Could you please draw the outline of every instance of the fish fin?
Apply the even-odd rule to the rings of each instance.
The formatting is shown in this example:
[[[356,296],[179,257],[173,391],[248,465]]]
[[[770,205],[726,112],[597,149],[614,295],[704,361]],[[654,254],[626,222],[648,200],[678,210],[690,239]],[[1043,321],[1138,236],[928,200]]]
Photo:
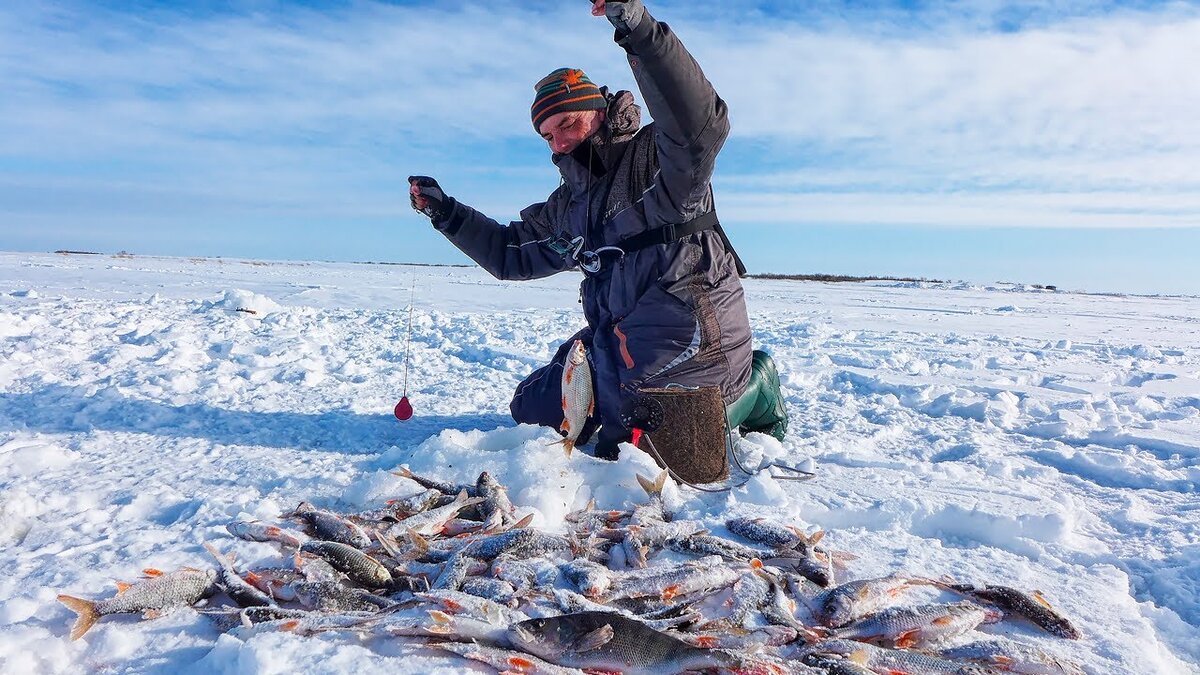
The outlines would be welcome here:
[[[147,568],[142,570],[143,576],[151,578],[162,576],[164,574],[161,570],[154,568]]]
[[[67,595],[61,594],[56,598],[69,609],[79,615],[71,630],[70,637],[72,641],[79,639],[93,626],[100,617],[94,602]]]
[[[589,401],[588,407],[588,411],[586,417],[592,417],[595,411],[595,404],[594,400]]]
[[[571,429],[570,419],[564,417],[562,422],[559,427],[559,431],[569,432]],[[562,402],[564,410],[566,409],[567,405],[567,400],[564,396]]]
[[[1051,603],[1044,597],[1043,593],[1039,590],[1034,590],[1031,594],[1034,600],[1043,606],[1048,609],[1053,609]]]
[[[534,516],[534,513],[530,513],[522,518],[512,525],[510,529],[523,529],[529,526],[533,520]]]
[[[424,537],[418,533],[413,528],[409,528],[406,533],[410,541],[422,552],[427,552],[430,548],[430,542]]]
[[[665,601],[673,600],[680,592],[680,588],[679,584],[673,584],[663,589],[661,593],[661,598]]]
[[[654,488],[654,482],[646,478],[640,474],[636,474],[636,478],[639,484],[649,497],[655,495]]]
[[[223,554],[210,543],[208,542],[202,542],[202,546],[219,562],[223,565],[225,565],[232,562],[229,557]]]
[[[280,625],[280,630],[290,632],[296,630],[300,625],[300,621],[296,619],[286,621]]]
[[[115,581],[114,584],[117,589],[117,594],[119,595],[125,592],[134,585],[127,582],[119,581]]]
[[[536,667],[533,661],[523,657],[514,655],[511,655],[506,658],[506,664],[520,669],[516,671],[508,671],[510,672],[523,673],[536,671]]]
[[[918,643],[919,639],[919,630],[909,630],[911,631],[906,631],[897,636],[894,641],[894,646],[899,649],[907,649]]]
[[[568,367],[564,369],[563,379],[563,383],[567,385],[571,384],[574,375],[575,367],[572,365],[568,365]],[[564,410],[566,407],[566,399],[564,396],[563,401]]]
[[[449,624],[453,622],[453,618],[448,614],[440,610],[428,610],[429,615],[437,624]]]
[[[692,641],[694,646],[705,649],[710,649],[715,648],[719,645],[719,640],[718,636],[712,635],[696,635]]]
[[[810,546],[814,546],[818,543],[823,539],[825,535],[825,531],[819,529],[812,535],[807,538],[807,542]]]
[[[388,540],[388,537],[377,529],[371,528],[370,534],[380,545],[380,546],[387,555],[393,558],[399,558],[401,554],[394,542]]]
[[[859,649],[847,655],[846,658],[852,662],[857,663],[855,664],[866,666],[870,659],[870,653],[865,649]]]
[[[405,478],[413,478],[413,473],[406,467],[400,467],[399,470],[389,472],[394,475]]]
[[[669,475],[669,470],[664,469],[655,480],[654,485],[654,494],[661,494],[666,483],[666,481]]]
[[[141,615],[144,620],[152,620],[160,618],[166,613],[160,609],[146,609]]]
[[[949,624],[953,622],[953,617],[947,616],[942,616],[936,618],[931,621],[932,624],[938,626],[943,626]]]
[[[615,632],[610,623],[605,625],[590,632],[579,638],[571,647],[572,651],[579,653],[592,651],[601,647],[610,642],[615,636]]]
[[[566,457],[571,457],[573,450],[575,446],[574,441],[570,439],[564,439],[561,443]]]

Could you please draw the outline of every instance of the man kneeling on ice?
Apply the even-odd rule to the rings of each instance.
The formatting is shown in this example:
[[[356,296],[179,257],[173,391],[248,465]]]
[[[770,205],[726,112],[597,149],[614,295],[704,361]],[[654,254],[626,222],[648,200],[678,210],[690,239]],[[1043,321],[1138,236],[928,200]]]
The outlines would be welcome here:
[[[766,352],[752,352],[750,327],[739,275],[745,271],[717,221],[710,182],[717,154],[728,135],[727,107],[670,27],[654,19],[639,0],[595,0],[591,14],[609,19],[654,122],[640,126],[640,108],[629,91],[612,92],[593,83],[581,69],[558,68],[537,83],[531,110],[533,127],[548,143],[563,182],[548,198],[521,211],[520,219],[505,226],[445,194],[434,179],[424,176],[409,177],[411,204],[455,245],[498,279],[533,279],[576,268],[584,272],[581,294],[587,326],[563,344],[550,364],[532,373],[516,390],[510,409],[516,422],[558,427],[572,444],[583,445],[598,428],[595,456],[615,460],[619,443],[632,438],[621,417],[623,406],[645,389],[716,387],[730,427],[765,432],[782,439],[787,421],[775,369]],[[573,404],[564,388],[563,370],[571,364],[579,340],[592,375],[594,408],[581,424],[563,410]]]

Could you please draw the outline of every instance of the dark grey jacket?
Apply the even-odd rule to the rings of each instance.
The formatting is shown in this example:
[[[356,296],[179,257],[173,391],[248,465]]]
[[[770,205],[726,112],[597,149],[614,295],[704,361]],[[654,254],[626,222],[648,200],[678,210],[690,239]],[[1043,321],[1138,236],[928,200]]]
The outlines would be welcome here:
[[[686,222],[714,209],[710,181],[717,155],[729,132],[726,106],[672,30],[646,13],[631,33],[617,36],[654,122],[639,129],[640,113],[629,92],[610,95],[607,127],[571,153],[552,156],[564,182],[544,201],[522,210],[519,220],[505,226],[458,202],[446,220],[434,224],[450,241],[498,279],[532,279],[579,267],[576,260],[546,245],[560,236],[585,238],[585,248],[592,251],[648,229]],[[709,229],[668,244],[660,244],[620,256],[605,254],[600,271],[585,274],[580,293],[591,334],[598,409],[605,428],[617,423],[621,401],[637,388],[678,384],[686,386],[719,386],[727,404],[746,390],[751,364],[751,336],[743,293],[733,257],[717,232]]]

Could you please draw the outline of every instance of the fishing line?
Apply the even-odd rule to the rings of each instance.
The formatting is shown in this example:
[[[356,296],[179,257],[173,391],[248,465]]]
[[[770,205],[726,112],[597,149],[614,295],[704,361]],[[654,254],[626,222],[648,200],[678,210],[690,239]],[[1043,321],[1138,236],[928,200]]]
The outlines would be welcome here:
[[[405,421],[411,418],[413,414],[413,410],[407,396],[407,383],[410,366],[411,340],[412,336],[413,314],[415,302],[415,271],[412,277],[412,284],[410,294],[410,303],[408,313],[408,327],[407,331],[404,361],[403,391],[401,398],[394,408],[394,416],[401,421]]]
[[[412,335],[413,313],[415,298],[415,273],[413,273],[410,294],[410,302],[408,316],[408,324],[406,340],[405,357],[405,366],[402,393],[402,397],[406,398],[407,390],[407,383],[409,371],[411,339]]]

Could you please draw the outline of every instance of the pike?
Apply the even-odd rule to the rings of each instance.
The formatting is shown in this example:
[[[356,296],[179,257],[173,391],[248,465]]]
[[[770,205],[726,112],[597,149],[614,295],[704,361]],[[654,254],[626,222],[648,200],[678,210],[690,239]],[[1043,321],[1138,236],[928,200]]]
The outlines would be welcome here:
[[[79,616],[70,633],[71,641],[81,638],[102,616],[124,613],[143,613],[148,619],[157,616],[164,610],[181,606],[189,606],[215,592],[216,571],[185,568],[169,573],[147,570],[151,578],[132,584],[118,582],[118,595],[99,601],[91,601],[64,594],[59,594],[56,598]]]
[[[566,456],[570,457],[571,453],[587,419],[594,414],[594,399],[591,367],[588,361],[586,348],[582,340],[575,340],[568,352],[563,365],[563,373],[561,383],[563,418],[560,429],[564,436],[561,442]]]

